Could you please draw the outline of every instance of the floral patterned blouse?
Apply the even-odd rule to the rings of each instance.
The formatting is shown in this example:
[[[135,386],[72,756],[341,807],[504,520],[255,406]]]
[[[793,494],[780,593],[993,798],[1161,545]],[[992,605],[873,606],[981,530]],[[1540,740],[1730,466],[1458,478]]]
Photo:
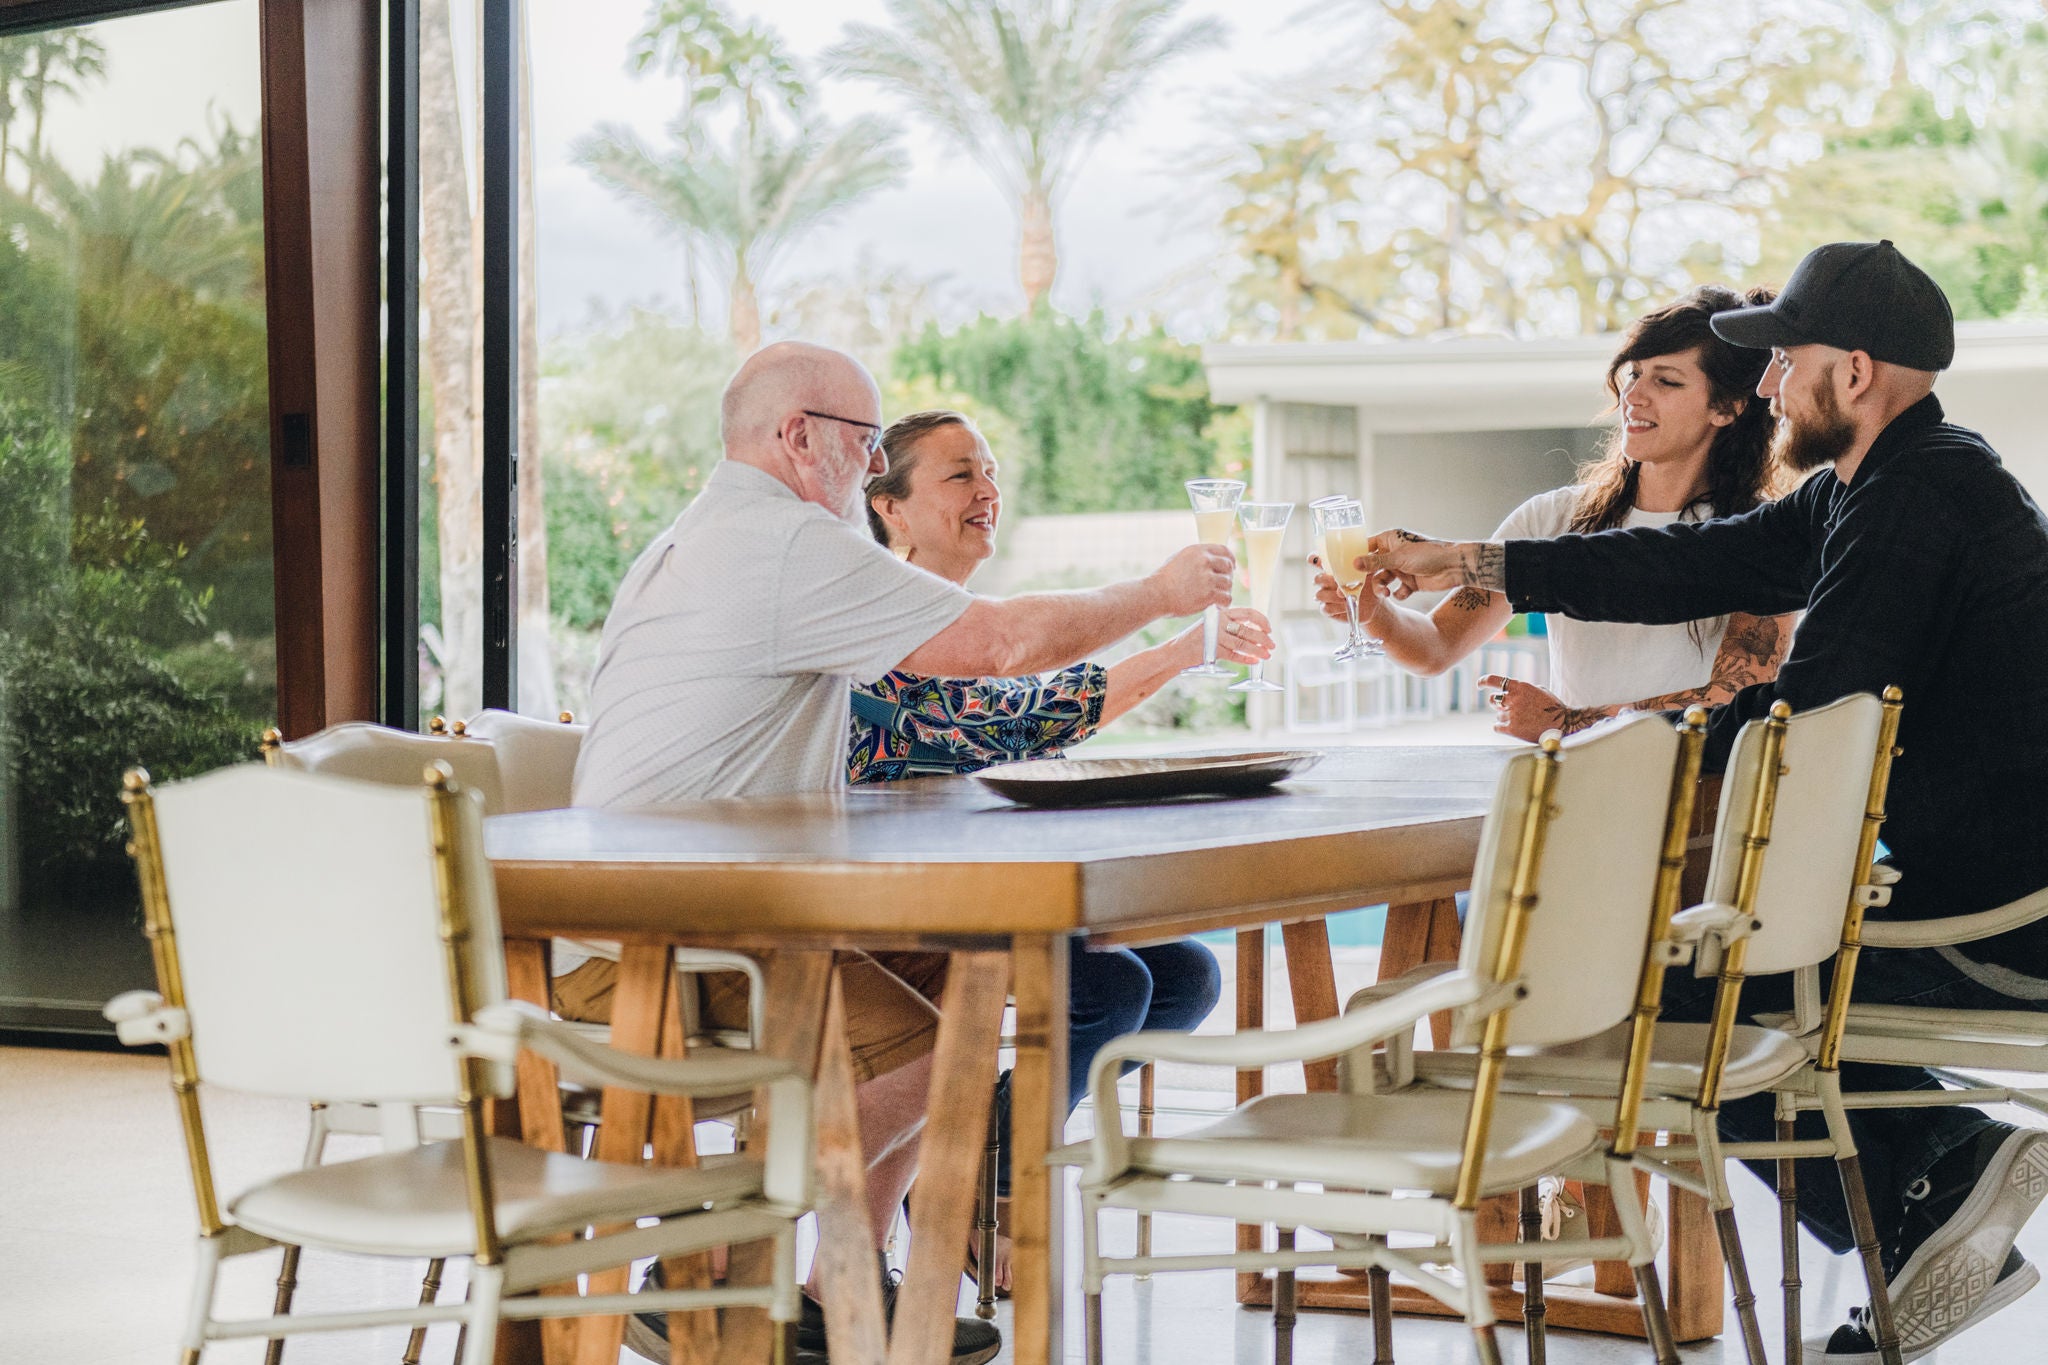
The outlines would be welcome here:
[[[999,763],[1053,755],[1093,734],[1100,724],[1108,673],[1103,666],[1086,663],[1038,677],[972,680],[924,677],[899,671],[853,689],[849,752],[849,783],[858,784],[929,775],[970,773]]]

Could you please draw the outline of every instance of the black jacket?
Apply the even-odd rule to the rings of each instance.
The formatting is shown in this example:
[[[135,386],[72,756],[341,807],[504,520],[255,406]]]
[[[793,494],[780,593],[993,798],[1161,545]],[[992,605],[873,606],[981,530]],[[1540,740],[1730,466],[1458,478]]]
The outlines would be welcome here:
[[[1781,698],[1802,711],[1852,693],[1898,684],[1906,697],[1883,838],[1903,876],[1892,914],[1916,917],[1984,910],[2048,885],[2048,519],[1978,433],[1949,424],[1931,394],[1896,417],[1874,441],[1849,485],[1824,469],[1782,500],[1734,518],[1506,543],[1506,585],[1517,610],[1555,611],[1584,620],[1670,623],[1740,612],[1766,616],[1805,611],[1777,680],[1745,689],[1712,716],[1707,752],[1709,769],[1724,765],[1737,729]],[[1972,956],[2048,978],[2048,923],[1964,948]]]

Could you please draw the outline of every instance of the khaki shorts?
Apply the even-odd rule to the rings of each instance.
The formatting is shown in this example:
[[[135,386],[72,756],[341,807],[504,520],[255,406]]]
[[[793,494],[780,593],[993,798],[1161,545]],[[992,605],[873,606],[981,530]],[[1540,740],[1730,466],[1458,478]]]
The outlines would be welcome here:
[[[942,995],[948,958],[937,953],[877,953],[871,957],[840,953],[836,959],[845,995],[849,1038],[856,1080],[865,1081],[896,1070],[933,1050],[938,1020],[934,1007]],[[593,958],[552,982],[553,1010],[563,1018],[579,1022],[609,1023],[619,964],[603,958]],[[701,1019],[713,1028],[742,1030],[748,1027],[748,981],[738,972],[719,972],[689,977],[698,984]]]

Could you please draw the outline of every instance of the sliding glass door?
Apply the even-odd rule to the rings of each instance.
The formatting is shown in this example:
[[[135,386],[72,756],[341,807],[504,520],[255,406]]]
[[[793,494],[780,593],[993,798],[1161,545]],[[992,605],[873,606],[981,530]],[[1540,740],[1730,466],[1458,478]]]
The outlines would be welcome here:
[[[108,996],[151,982],[117,796],[124,767],[140,763],[161,780],[248,758],[277,711],[257,0],[221,2],[0,38],[0,754],[0,1028],[92,1029]]]

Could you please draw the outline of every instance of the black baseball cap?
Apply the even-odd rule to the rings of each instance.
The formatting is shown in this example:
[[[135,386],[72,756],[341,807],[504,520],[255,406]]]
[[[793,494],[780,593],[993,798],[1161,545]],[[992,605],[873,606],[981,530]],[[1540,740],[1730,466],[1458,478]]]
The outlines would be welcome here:
[[[1763,349],[1815,344],[1865,352],[1877,360],[1931,373],[1949,368],[1955,353],[1954,320],[1947,298],[1935,281],[1886,240],[1875,243],[1857,242],[1830,243],[1812,250],[1800,261],[1784,288],[1769,305],[1716,312],[1709,321],[1714,333],[1735,346]]]

